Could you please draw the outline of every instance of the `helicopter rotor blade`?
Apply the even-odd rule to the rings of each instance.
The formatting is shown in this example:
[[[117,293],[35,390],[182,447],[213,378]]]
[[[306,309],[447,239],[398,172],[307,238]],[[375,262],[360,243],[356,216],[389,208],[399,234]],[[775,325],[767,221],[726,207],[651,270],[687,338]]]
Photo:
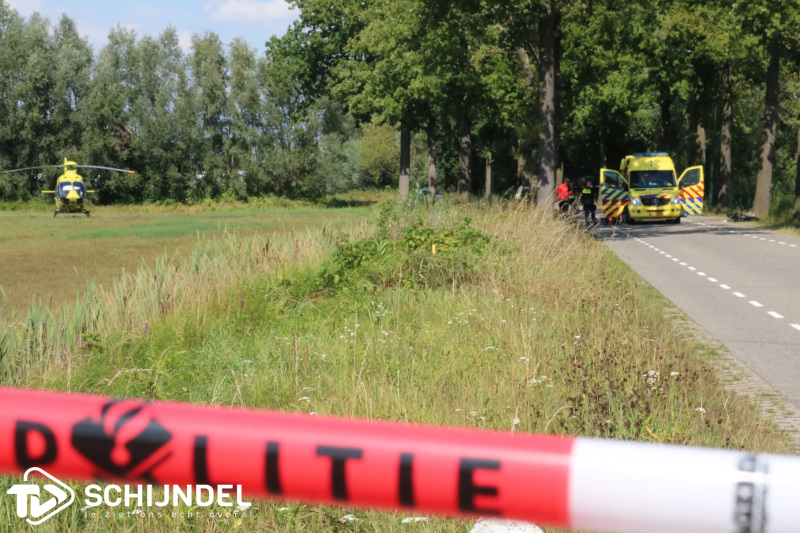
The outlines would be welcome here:
[[[85,165],[73,165],[77,168],[83,168],[102,169],[122,172],[127,173],[135,173],[135,171],[126,169],[122,169],[110,167],[101,166]]]
[[[19,172],[23,171],[40,169],[49,168],[62,168],[68,166],[62,164],[60,165],[50,165],[33,167],[29,167],[23,168],[4,171],[0,171],[0,174]]]

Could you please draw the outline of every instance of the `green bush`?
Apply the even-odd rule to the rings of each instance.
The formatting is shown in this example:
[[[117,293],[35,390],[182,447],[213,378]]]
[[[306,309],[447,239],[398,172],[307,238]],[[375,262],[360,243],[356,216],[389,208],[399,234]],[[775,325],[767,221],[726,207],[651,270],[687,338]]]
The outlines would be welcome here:
[[[313,294],[329,294],[337,292],[373,292],[398,285],[426,289],[468,283],[480,273],[479,263],[485,247],[491,243],[490,237],[471,226],[471,220],[465,217],[454,225],[435,228],[398,210],[388,202],[382,210],[378,222],[378,230],[374,236],[354,241],[344,239],[336,241],[336,248],[330,259],[312,273],[285,281],[283,287],[291,292],[293,299],[303,300]]]

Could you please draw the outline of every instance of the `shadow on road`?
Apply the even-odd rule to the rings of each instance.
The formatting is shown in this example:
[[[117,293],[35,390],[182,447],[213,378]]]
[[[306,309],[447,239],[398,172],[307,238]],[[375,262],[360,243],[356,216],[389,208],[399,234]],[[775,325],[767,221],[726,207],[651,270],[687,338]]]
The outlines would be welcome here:
[[[666,222],[655,221],[644,223],[640,222],[634,225],[626,224],[605,224],[601,222],[594,226],[588,228],[597,239],[604,240],[620,238],[624,239],[633,236],[640,238],[645,238],[664,235],[697,235],[702,234],[707,235],[732,236],[743,233],[751,235],[772,235],[770,231],[763,227],[741,227],[731,223],[717,222],[722,226],[701,226],[685,222],[679,225]]]

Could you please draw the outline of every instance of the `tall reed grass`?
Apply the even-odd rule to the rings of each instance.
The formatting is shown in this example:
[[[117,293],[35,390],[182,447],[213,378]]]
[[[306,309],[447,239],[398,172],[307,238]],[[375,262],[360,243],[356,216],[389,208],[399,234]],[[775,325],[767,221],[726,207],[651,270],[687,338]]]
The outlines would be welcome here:
[[[135,272],[123,272],[106,290],[90,282],[72,306],[53,311],[37,300],[31,305],[25,318],[21,321],[4,323],[0,315],[0,383],[13,386],[28,384],[33,376],[43,377],[53,372],[69,371],[73,358],[84,348],[107,343],[120,343],[143,336],[154,321],[169,313],[180,313],[206,306],[223,296],[226,289],[249,277],[282,270],[287,266],[297,267],[319,261],[332,248],[335,237],[329,228],[319,228],[301,233],[277,234],[270,237],[256,236],[241,240],[236,233],[228,233],[222,238],[201,238],[190,256],[182,259],[165,254],[152,268],[141,267]],[[360,227],[355,234],[366,230]]]

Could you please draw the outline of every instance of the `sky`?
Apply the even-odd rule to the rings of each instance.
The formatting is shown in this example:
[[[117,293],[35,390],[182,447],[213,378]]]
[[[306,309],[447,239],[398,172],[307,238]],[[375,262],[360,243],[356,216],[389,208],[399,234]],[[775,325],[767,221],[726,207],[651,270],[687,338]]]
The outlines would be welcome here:
[[[299,17],[299,10],[291,10],[286,0],[156,0],[132,1],[98,0],[4,0],[22,16],[29,17],[35,10],[55,23],[64,12],[76,22],[80,34],[86,36],[97,52],[106,42],[109,30],[118,24],[136,32],[137,36],[149,35],[156,36],[171,24],[177,29],[181,46],[186,52],[190,48],[192,34],[212,31],[218,34],[224,43],[230,43],[235,37],[242,37],[258,51],[263,51],[265,42],[273,35],[283,35],[292,21]]]

